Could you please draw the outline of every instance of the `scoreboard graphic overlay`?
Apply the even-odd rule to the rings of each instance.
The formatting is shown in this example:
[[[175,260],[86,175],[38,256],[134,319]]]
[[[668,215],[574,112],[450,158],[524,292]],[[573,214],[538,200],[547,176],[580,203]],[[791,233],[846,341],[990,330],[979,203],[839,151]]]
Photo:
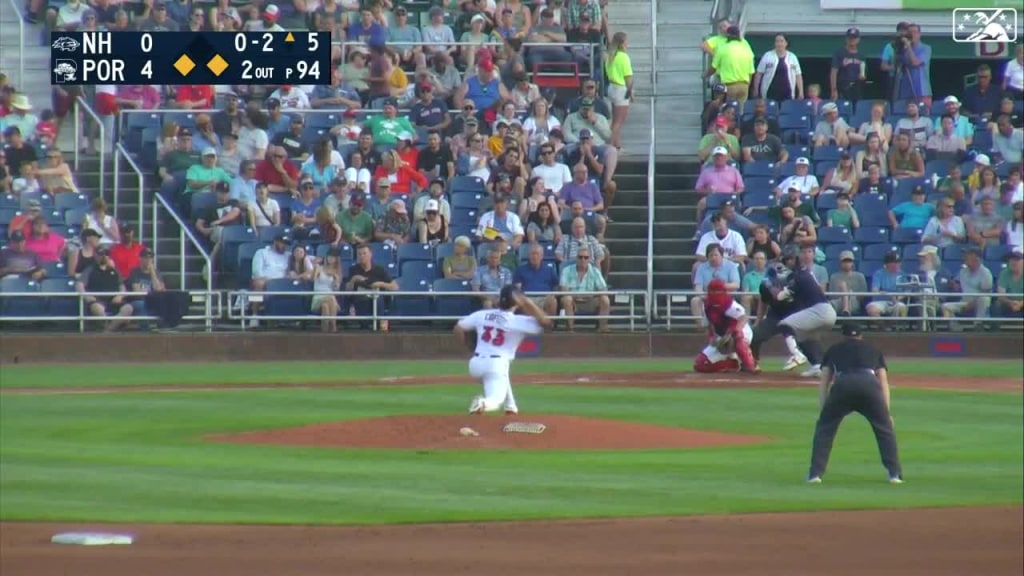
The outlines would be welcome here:
[[[57,85],[166,85],[331,84],[330,34],[326,32],[304,32],[52,32],[51,37],[51,83]]]

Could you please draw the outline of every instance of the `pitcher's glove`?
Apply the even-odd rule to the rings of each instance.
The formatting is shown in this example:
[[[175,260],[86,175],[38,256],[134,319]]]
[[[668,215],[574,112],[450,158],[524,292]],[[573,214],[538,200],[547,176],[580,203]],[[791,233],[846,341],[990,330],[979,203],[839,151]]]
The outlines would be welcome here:
[[[718,337],[714,346],[719,352],[727,352],[731,351],[733,342],[733,336],[731,333],[723,336]]]

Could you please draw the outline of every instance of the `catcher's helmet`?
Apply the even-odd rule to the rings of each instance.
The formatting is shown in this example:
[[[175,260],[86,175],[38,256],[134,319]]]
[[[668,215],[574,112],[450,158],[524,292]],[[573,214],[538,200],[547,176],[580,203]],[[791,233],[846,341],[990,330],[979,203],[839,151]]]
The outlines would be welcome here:
[[[500,291],[498,305],[501,310],[509,310],[516,306],[516,297],[520,292],[515,286],[510,284],[503,287]]]

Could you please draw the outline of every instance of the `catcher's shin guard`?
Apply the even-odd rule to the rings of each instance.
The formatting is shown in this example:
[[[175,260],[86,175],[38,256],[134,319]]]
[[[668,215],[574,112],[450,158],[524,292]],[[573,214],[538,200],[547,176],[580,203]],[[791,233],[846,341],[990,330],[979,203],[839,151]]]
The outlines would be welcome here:
[[[757,362],[753,355],[749,344],[745,339],[742,333],[734,334],[734,352],[739,358],[740,363],[745,371],[752,372],[756,371]]]
[[[712,363],[705,354],[701,352],[694,362],[694,371],[700,373],[734,372],[740,370],[740,364],[736,359],[728,358]]]

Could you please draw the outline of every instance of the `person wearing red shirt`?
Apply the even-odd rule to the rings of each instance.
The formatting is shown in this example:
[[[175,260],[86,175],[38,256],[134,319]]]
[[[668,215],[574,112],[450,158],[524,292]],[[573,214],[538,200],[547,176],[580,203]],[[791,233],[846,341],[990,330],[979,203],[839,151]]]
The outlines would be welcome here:
[[[404,132],[398,135],[398,141],[395,149],[398,153],[405,165],[415,168],[418,166],[419,149],[413,143],[414,136],[406,132]]]
[[[26,204],[26,212],[15,216],[10,222],[8,226],[8,236],[10,237],[16,231],[21,231],[26,238],[32,233],[32,221],[43,212],[41,210],[41,205],[39,201],[34,199],[29,199]]]
[[[172,107],[186,109],[210,109],[214,108],[214,94],[213,87],[209,85],[184,85],[178,87],[175,96],[175,101]]]
[[[374,175],[374,181],[385,179],[391,182],[391,195],[411,194],[413,182],[417,185],[419,190],[425,190],[429,184],[428,179],[413,166],[406,164],[396,150],[392,150],[382,155],[382,164],[376,168]]]
[[[51,232],[44,216],[38,214],[31,222],[31,232],[25,239],[25,249],[37,255],[40,262],[45,263],[59,262],[65,254],[66,248],[66,242],[64,238],[57,234]]]
[[[123,225],[120,230],[121,234],[121,243],[113,245],[110,249],[110,256],[114,263],[114,266],[122,278],[127,278],[132,270],[140,265],[140,257],[141,253],[145,247],[135,239],[135,232],[134,228],[128,225]]]
[[[270,146],[267,155],[267,159],[260,161],[256,168],[254,179],[267,185],[270,193],[288,193],[297,194],[300,172],[297,166],[288,159],[285,149],[279,146]]]

